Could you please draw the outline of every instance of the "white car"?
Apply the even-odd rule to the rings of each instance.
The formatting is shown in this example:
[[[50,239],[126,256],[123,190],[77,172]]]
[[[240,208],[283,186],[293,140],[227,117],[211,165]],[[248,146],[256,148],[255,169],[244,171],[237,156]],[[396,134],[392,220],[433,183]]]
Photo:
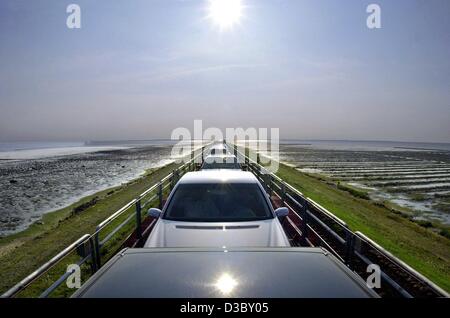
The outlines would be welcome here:
[[[236,156],[230,154],[226,155],[221,154],[223,155],[210,155],[205,158],[203,163],[201,167],[201,170],[220,169],[229,169],[242,170],[241,165],[240,165]]]
[[[183,176],[172,191],[165,205],[163,211],[153,208],[149,210],[149,215],[158,219],[146,242],[144,247],[218,247],[222,248],[233,247],[283,247],[290,246],[289,241],[278,219],[288,214],[288,209],[284,207],[273,210],[271,203],[263,187],[252,173],[235,170],[205,170],[207,171],[190,172]]]
[[[210,149],[210,155],[224,155],[228,154],[227,146],[224,144],[215,144],[217,145],[213,145]]]

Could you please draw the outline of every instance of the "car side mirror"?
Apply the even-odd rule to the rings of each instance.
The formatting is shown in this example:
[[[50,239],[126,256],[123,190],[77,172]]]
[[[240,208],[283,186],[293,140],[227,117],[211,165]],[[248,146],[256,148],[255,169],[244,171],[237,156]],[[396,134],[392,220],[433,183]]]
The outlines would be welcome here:
[[[288,208],[284,207],[280,207],[275,210],[275,213],[277,217],[284,217],[288,215],[289,213],[289,212]]]
[[[160,209],[156,208],[150,208],[148,211],[148,216],[150,216],[154,218],[159,218],[161,216],[162,212]]]

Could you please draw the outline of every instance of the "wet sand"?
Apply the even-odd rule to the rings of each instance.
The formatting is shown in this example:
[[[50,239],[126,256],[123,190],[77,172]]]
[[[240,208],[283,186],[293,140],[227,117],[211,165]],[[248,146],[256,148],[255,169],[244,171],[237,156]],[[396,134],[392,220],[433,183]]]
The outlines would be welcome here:
[[[5,160],[0,160],[0,236],[5,236],[25,229],[32,223],[39,219],[45,213],[65,207],[77,201],[83,197],[108,188],[116,186],[136,178],[147,170],[170,163],[170,145],[132,147],[93,152],[35,159]]]

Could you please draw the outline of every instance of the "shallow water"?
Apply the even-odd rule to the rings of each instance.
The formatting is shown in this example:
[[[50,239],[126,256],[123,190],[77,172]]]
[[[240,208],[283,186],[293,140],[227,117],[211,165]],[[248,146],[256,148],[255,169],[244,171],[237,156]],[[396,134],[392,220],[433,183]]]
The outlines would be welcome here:
[[[411,210],[420,219],[436,221],[450,225],[450,216],[447,212],[439,210],[438,204],[448,202],[448,198],[434,194],[447,194],[450,188],[450,144],[427,144],[360,142],[316,142],[297,144],[292,142],[288,144],[281,143],[279,154],[282,161],[296,167],[301,171],[313,174],[319,174],[331,177],[368,192],[372,199],[382,201],[386,200]]]

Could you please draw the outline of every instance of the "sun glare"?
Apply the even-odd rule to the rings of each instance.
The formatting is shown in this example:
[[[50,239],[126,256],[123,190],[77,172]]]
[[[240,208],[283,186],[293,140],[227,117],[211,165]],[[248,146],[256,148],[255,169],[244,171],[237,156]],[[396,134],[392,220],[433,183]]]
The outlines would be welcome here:
[[[219,278],[215,285],[215,286],[222,294],[227,295],[231,293],[235,288],[238,284],[238,283],[232,276],[227,273],[223,273]]]
[[[209,0],[208,14],[208,18],[217,26],[222,30],[229,29],[231,28],[239,22],[242,16],[243,6],[241,0]]]

